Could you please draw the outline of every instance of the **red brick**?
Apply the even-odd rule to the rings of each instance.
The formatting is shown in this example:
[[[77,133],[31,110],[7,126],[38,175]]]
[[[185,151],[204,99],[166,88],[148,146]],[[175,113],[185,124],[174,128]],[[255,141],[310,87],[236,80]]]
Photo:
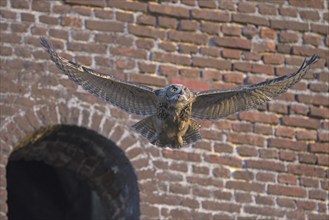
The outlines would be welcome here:
[[[302,201],[298,200],[296,201],[297,207],[301,210],[314,210],[316,207],[316,203],[313,201]]]
[[[170,16],[184,18],[189,18],[189,10],[185,8],[180,7],[176,7],[167,5],[163,5],[151,3],[149,4],[148,5],[149,11],[153,13]]]
[[[248,40],[236,37],[217,37],[213,39],[216,45],[221,46],[219,47],[237,48],[241,49],[250,50],[251,48],[251,42]]]
[[[134,17],[133,13],[129,12],[125,12],[117,11],[116,14],[116,19],[117,21],[128,22],[132,22],[134,21]]]
[[[167,80],[163,78],[161,78],[154,76],[142,74],[130,74],[130,77],[131,81],[143,84],[146,84],[159,87],[163,87],[167,84]]]
[[[186,43],[187,44],[183,43],[179,43],[181,44],[178,44],[177,51],[181,52],[179,53],[192,54],[197,54],[195,53],[199,52],[199,48],[196,46],[192,44]]]
[[[237,26],[227,25],[225,24],[221,26],[221,32],[225,34],[226,35],[236,36],[240,36],[241,32],[241,27]]]
[[[211,88],[207,82],[202,82],[199,80],[189,79],[185,79],[173,78],[175,79],[171,79],[171,83],[178,84],[182,84],[193,90],[207,90]]]
[[[263,147],[264,145],[265,138],[262,137],[262,136],[254,134],[234,133],[228,133],[227,136],[228,141],[233,143],[242,144],[249,144],[258,146]]]
[[[314,82],[316,83],[312,83],[309,85],[309,89],[312,91],[317,92],[327,92],[329,89],[329,85],[326,84],[321,82]],[[322,115],[325,117],[326,114]]]
[[[256,11],[256,5],[255,5],[251,3],[245,2],[240,2],[242,3],[238,3],[238,11],[240,12],[251,13],[255,13]]]
[[[158,217],[159,215],[159,209],[160,208],[144,203],[143,204],[142,203],[140,207],[141,209],[141,213],[147,213],[147,216],[150,217]]]
[[[269,22],[266,18],[259,16],[243,14],[233,14],[233,19],[231,19],[235,22],[245,24],[252,24],[260,26],[269,26],[270,23]]]
[[[50,2],[44,1],[33,1],[32,4],[32,10],[43,12],[50,12]]]
[[[277,198],[276,200],[277,204],[281,207],[291,208],[295,208],[296,206],[295,200],[286,198]]]
[[[293,185],[297,185],[298,178],[296,176],[287,174],[281,174],[279,175],[278,176],[278,182],[284,184]]]
[[[214,177],[219,178],[230,178],[231,174],[230,170],[226,168],[223,166],[219,167],[217,167],[212,170],[212,172],[211,172]]]
[[[272,126],[265,125],[261,124],[255,124],[255,130],[254,132],[258,134],[268,135],[272,135],[273,134],[273,130]]]
[[[316,11],[312,11],[307,10],[303,11],[299,11],[300,17],[305,20],[309,20],[318,21],[320,18],[319,13]]]
[[[316,153],[324,153],[329,154],[329,150],[328,143],[314,143],[310,144],[310,151]]]
[[[314,154],[310,154],[304,153],[303,154],[299,154],[299,162],[302,163],[311,164],[315,164],[317,159],[315,155]]]
[[[191,31],[195,31],[197,30],[199,25],[198,24],[196,21],[185,20],[181,20],[179,26],[181,30]]]
[[[3,9],[0,9],[0,15],[2,18],[15,19],[16,19],[16,13],[12,11]]]
[[[224,74],[223,75],[223,80],[226,82],[230,82],[239,84],[243,84],[244,76],[242,73],[226,73]]]
[[[254,122],[259,122],[271,124],[278,124],[278,116],[275,115],[270,113],[266,114],[258,112],[244,111],[246,112],[240,112],[239,115],[242,120],[244,120]]]
[[[285,31],[281,31],[280,34],[280,42],[289,43],[293,43],[298,41],[298,37],[299,38],[297,33],[295,32]]]
[[[12,56],[13,52],[12,47],[2,46],[1,44],[0,49],[0,55],[5,56]]]
[[[305,189],[300,187],[292,187],[277,185],[268,185],[268,193],[274,195],[278,195],[294,197],[300,197],[305,198],[307,193]]]
[[[295,17],[297,17],[297,10],[298,9],[294,8],[289,7],[289,8],[282,7],[280,8],[279,9],[279,13],[284,16]]]
[[[200,70],[198,69],[183,68],[179,70],[180,75],[184,77],[191,78],[199,78],[200,76]]]
[[[258,9],[260,14],[269,15],[277,15],[277,8],[273,5],[268,4],[264,4],[260,3],[259,5],[258,3]]]
[[[107,48],[102,45],[91,45],[83,43],[76,43],[71,42],[67,43],[67,49],[73,51],[77,51],[81,52],[82,51],[86,52],[95,53],[105,54],[107,49]]]
[[[49,35],[56,38],[59,38],[67,40],[68,38],[68,32],[66,30],[54,29],[50,29],[49,31]]]
[[[156,69],[156,65],[155,65],[151,63],[142,62],[138,62],[138,66],[140,71],[146,73],[155,73]]]
[[[314,0],[316,1],[312,0],[306,1],[292,0],[288,0],[289,4],[293,6],[300,7],[312,8],[316,8],[323,9],[324,7],[324,0]]]
[[[249,39],[250,39],[257,35],[258,34],[258,30],[253,26],[244,26],[242,29],[242,35],[248,38]]]
[[[299,94],[297,97],[298,101],[307,104],[320,105],[329,106],[329,103],[327,97],[323,96],[319,94],[320,95],[309,95]],[[317,126],[313,126],[316,127],[317,129]]]
[[[322,131],[318,132],[318,140],[322,142],[329,142],[329,133],[325,132],[320,132]]]
[[[276,31],[273,30],[268,28],[261,28],[260,36],[263,38],[274,39],[276,39]]]
[[[116,55],[130,57],[141,59],[146,59],[147,53],[145,50],[137,50],[130,48],[118,47],[116,47],[111,49],[111,53],[114,55]]]
[[[159,17],[158,18],[158,22],[160,27],[162,27],[176,29],[178,25],[178,20],[174,18],[167,17],[163,17],[161,16]]]
[[[320,45],[322,40],[320,36],[316,35],[306,34],[303,36],[303,40],[305,44],[310,44],[315,46],[319,46]]]
[[[201,28],[202,32],[204,32],[210,34],[215,34],[215,35],[219,33],[220,31],[220,25],[216,23],[208,22],[201,22]]]
[[[228,22],[230,17],[229,18],[229,14],[226,12],[219,11],[207,9],[203,9],[201,10],[197,9],[193,9],[192,8],[191,13],[192,18],[197,19],[210,21],[221,22]]]
[[[240,59],[241,53],[241,51],[240,50],[228,49],[223,49],[222,52],[222,57],[227,58],[236,59]]]
[[[204,155],[204,160],[208,162],[218,164],[230,166],[235,167],[242,167],[242,161],[239,159],[234,157],[224,156],[210,155],[212,154],[208,155]]]
[[[13,32],[23,32],[21,33],[26,32],[28,32],[28,30],[30,27],[30,25],[21,23],[17,24],[14,24],[14,22],[11,26],[12,33]]]
[[[291,162],[296,160],[296,153],[291,151],[281,151],[280,150],[279,155],[280,160],[287,161],[291,161]]]
[[[293,174],[305,176],[321,177],[324,178],[326,174],[325,170],[323,168],[307,165],[301,164],[293,165],[295,164],[292,164],[288,165],[288,172]]]
[[[275,135],[280,137],[293,138],[295,134],[295,130],[293,128],[282,126],[278,127],[277,127],[275,131]]]
[[[169,31],[169,35],[168,37],[169,39],[174,41],[191,43],[196,44],[206,44],[208,41],[208,37],[206,34],[198,33],[191,33],[179,31]]]
[[[111,11],[107,9],[99,8],[95,8],[94,11],[95,16],[102,19],[106,20],[109,19],[107,20],[113,19],[114,15],[115,14]]]
[[[315,140],[317,139],[317,135],[316,131],[306,131],[300,130],[296,132],[296,139],[299,140],[305,140],[303,141],[311,140]]]
[[[189,66],[190,64],[190,59],[189,57],[185,55],[175,54],[165,53],[155,52],[153,58],[154,61],[165,62],[176,64]]]
[[[86,23],[86,28],[88,29],[101,31],[112,32],[123,32],[124,27],[123,24],[117,22],[103,21],[99,21],[87,20]]]
[[[253,206],[249,205],[244,207],[244,212],[252,214],[257,214],[257,216],[270,216],[283,217],[285,214],[283,210],[281,209],[280,209],[269,207]]]
[[[288,107],[287,105],[282,103],[281,103],[272,102],[268,103],[268,109],[269,111],[281,114],[287,115],[288,113]]]
[[[292,117],[284,116],[282,119],[282,123],[285,125],[296,127],[302,127],[312,129],[316,129],[320,128],[320,121],[315,119],[306,118],[298,117]]]
[[[274,138],[272,139],[268,139],[268,146],[271,147],[282,149],[288,149],[296,151],[306,151],[307,147],[306,143],[298,142],[287,139],[284,139]]]
[[[253,47],[252,45],[254,52],[262,53],[265,52],[274,52],[276,49],[276,43],[269,41],[263,41],[261,42],[257,42],[253,43]]]
[[[164,39],[166,35],[165,32],[152,27],[143,26],[137,25],[128,25],[128,29],[129,33],[133,34],[137,36],[143,37],[147,37],[157,39]]]
[[[252,201],[252,196],[248,193],[249,194],[245,193],[235,192],[235,200],[240,203],[251,203]]]
[[[208,0],[206,1],[198,1],[198,5],[202,8],[214,8],[215,10],[216,6],[216,1],[214,0]]]
[[[236,205],[231,203],[215,202],[211,201],[203,201],[202,203],[202,207],[203,209],[219,211],[218,210],[229,212],[232,213],[236,212],[240,212],[240,205]]]
[[[104,0],[91,1],[83,2],[85,1],[81,2],[80,0],[65,0],[65,2],[69,3],[67,4],[80,5],[84,5],[96,7],[105,7],[106,5],[106,1]]]
[[[209,168],[205,166],[199,166],[193,165],[192,168],[192,172],[198,174],[202,174],[209,175]]]
[[[280,20],[276,20],[272,19],[270,21],[270,27],[274,29],[285,30],[289,30],[304,31],[309,31],[308,24],[295,21]]]
[[[255,148],[244,146],[240,146],[242,147],[238,147],[237,150],[239,155],[242,156],[257,156],[257,150]]]
[[[251,72],[252,64],[243,62],[237,62],[233,64],[233,70],[237,70],[243,72]]]
[[[199,57],[194,57],[193,60],[193,66],[202,67],[207,67],[219,69],[226,70],[230,70],[231,68],[231,62],[226,60],[220,60],[213,58],[207,57],[209,58]]]
[[[279,163],[267,160],[245,160],[247,168],[255,169],[268,170],[272,171],[283,172],[285,171],[285,167],[283,163]]]
[[[248,192],[253,191],[251,192],[256,192],[261,193],[259,192],[264,192],[265,188],[264,184],[256,183],[251,183],[243,181],[237,181],[229,180],[228,182],[227,180],[225,187],[229,189],[232,189],[242,191],[246,191]]]
[[[259,61],[261,59],[261,55],[256,52],[251,52],[243,51],[242,55],[243,55],[245,60],[252,61]]]
[[[62,26],[66,26],[80,28],[82,27],[82,20],[80,18],[76,17],[62,17],[61,20],[61,24]]]
[[[35,16],[33,14],[27,13],[21,13],[21,20],[27,22],[35,22]]]
[[[325,191],[319,190],[310,190],[309,193],[309,197],[310,199],[314,199],[319,200],[326,201],[327,197],[327,193]]]
[[[235,179],[239,179],[249,181],[254,179],[254,176],[252,172],[244,171],[235,171],[233,174],[233,175]]]
[[[266,54],[264,55],[263,56],[263,60],[265,64],[269,64],[276,65],[282,64],[284,59],[283,60],[283,56],[279,54]]]
[[[133,1],[108,1],[108,6],[115,8],[123,9],[129,11],[137,11],[146,12],[147,10],[147,4],[143,2]]]
[[[164,76],[170,77],[174,77],[174,78],[178,76],[179,70],[178,72],[178,68],[172,66],[160,65],[159,68],[159,73]]]

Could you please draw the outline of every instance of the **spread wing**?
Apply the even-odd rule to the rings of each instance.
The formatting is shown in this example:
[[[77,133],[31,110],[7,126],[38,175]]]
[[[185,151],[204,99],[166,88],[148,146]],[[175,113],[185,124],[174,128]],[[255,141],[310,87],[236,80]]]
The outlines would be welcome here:
[[[40,43],[44,46],[51,57],[51,59],[63,73],[69,76],[69,78],[91,93],[120,108],[130,113],[133,113],[141,115],[150,115],[156,113],[156,109],[157,97],[152,88],[122,80],[110,75],[99,73],[93,70],[78,64],[71,62],[64,58],[59,56],[51,45],[45,38],[40,38]]]
[[[233,113],[249,109],[254,108],[263,103],[270,100],[274,97],[284,93],[290,87],[298,82],[306,73],[309,69],[311,64],[315,63],[318,59],[318,55],[314,55],[309,59],[305,59],[302,65],[296,72],[283,76],[261,82],[257,84],[239,87],[227,90],[211,90],[196,92],[196,98],[192,106],[192,117],[204,119],[218,119],[229,115]]]

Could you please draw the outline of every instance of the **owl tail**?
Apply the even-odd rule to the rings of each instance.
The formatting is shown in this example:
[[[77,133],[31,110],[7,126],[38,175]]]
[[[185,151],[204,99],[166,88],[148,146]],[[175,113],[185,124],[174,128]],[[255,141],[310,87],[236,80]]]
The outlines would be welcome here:
[[[156,130],[153,123],[154,123],[154,118],[152,118],[157,116],[150,116],[144,119],[143,119],[132,126],[135,130],[150,141],[151,143],[156,145],[160,147],[164,147],[170,145],[175,148],[176,144],[165,138],[161,138],[159,133]],[[184,145],[192,143],[202,138],[199,132],[200,127],[201,127],[199,123],[191,119],[190,118],[191,122],[190,125],[186,133],[183,137]]]

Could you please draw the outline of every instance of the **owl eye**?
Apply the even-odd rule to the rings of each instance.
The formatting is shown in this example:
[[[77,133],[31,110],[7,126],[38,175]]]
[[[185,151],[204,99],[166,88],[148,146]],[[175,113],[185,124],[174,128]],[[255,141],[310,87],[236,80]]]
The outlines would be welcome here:
[[[175,87],[171,87],[171,89],[169,89],[173,92],[176,92],[177,90],[177,88]]]

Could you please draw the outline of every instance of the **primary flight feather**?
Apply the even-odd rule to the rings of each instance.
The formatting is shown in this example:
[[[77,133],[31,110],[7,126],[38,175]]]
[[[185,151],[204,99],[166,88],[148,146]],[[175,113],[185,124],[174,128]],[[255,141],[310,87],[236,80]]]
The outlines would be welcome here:
[[[174,148],[181,148],[183,145],[190,144],[202,138],[199,132],[200,124],[191,118],[208,119],[217,119],[222,118],[237,112],[253,108],[285,92],[289,88],[295,84],[306,74],[312,64],[318,61],[318,56],[314,55],[310,59],[305,59],[302,65],[296,72],[252,85],[248,85],[225,90],[216,89],[212,90],[191,92],[186,86],[178,84],[172,84],[160,89],[156,90],[146,86],[119,79],[111,75],[99,73],[91,69],[70,61],[58,55],[50,43],[44,38],[40,38],[40,41],[50,55],[52,61],[56,64],[58,68],[72,80],[91,93],[120,108],[130,113],[141,115],[149,116],[133,125],[134,129],[148,139],[151,143],[161,147],[168,146]]]

